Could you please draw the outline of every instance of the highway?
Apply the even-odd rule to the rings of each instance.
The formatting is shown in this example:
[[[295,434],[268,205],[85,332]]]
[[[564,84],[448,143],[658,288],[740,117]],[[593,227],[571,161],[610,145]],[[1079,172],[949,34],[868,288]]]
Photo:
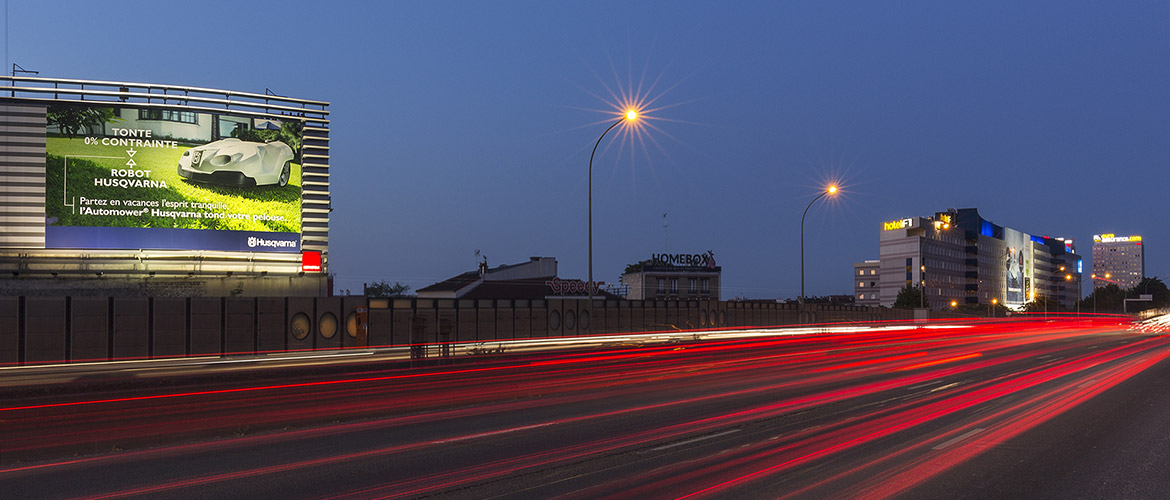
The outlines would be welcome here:
[[[409,367],[398,357],[375,354],[231,364],[144,365],[118,370],[42,369],[40,384],[24,368],[0,372],[0,496],[7,498],[883,498],[1158,498],[1170,487],[1170,432],[1170,338],[1157,332],[1133,331],[1113,318],[1081,320],[913,324],[780,335],[788,330],[705,337],[683,342],[614,341],[587,349],[460,356],[451,364]]]

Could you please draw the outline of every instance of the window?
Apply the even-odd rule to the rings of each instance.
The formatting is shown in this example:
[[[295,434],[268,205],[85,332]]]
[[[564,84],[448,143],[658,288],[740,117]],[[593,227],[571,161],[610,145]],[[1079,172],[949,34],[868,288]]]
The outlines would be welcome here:
[[[677,294],[678,292],[678,278],[671,278],[670,281],[670,294]]]
[[[859,270],[859,275],[864,275],[864,270]]]
[[[169,121],[194,124],[198,123],[196,112],[187,111],[152,109],[139,109],[139,120],[150,120]]]
[[[710,279],[708,278],[704,278],[702,279],[701,280],[701,291],[705,294],[710,292]]]
[[[876,282],[870,282],[870,287],[876,287]]]
[[[218,116],[219,130],[219,137],[238,137],[239,131],[247,131],[250,127],[250,123],[238,121],[222,116]]]
[[[865,294],[859,294],[858,297],[858,299],[863,299],[865,298]]]
[[[865,282],[858,282],[858,287],[863,287],[865,286]]]
[[[872,275],[876,275],[876,270],[870,270],[870,274]]]
[[[688,290],[690,294],[693,294],[697,293],[698,288],[697,287],[697,279],[693,278],[690,278],[689,281],[688,286]]]
[[[661,278],[657,278],[657,293],[660,294],[664,294],[666,290],[665,287],[665,279]]]

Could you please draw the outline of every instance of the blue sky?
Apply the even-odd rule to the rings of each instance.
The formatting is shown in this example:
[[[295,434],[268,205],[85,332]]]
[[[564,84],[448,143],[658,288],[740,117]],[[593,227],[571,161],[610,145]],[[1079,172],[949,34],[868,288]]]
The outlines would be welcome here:
[[[562,277],[586,277],[586,170],[590,149],[607,125],[610,94],[639,89],[654,101],[645,138],[632,144],[616,134],[604,140],[594,164],[595,276],[613,283],[625,265],[664,251],[663,213],[669,213],[669,252],[714,252],[724,271],[724,297],[793,297],[799,293],[799,225],[801,212],[827,179],[840,179],[846,191],[838,202],[814,205],[806,220],[807,286],[809,295],[851,292],[851,263],[876,256],[881,221],[974,206],[992,221],[1035,234],[1076,238],[1081,254],[1090,254],[1092,233],[1142,234],[1149,247],[1147,274],[1170,278],[1170,233],[1163,201],[1170,182],[1170,6],[1165,2],[696,2],[200,2],[86,2],[9,0],[6,58],[43,76],[176,84],[288,95],[331,102],[332,221],[330,265],[339,289],[359,290],[363,281],[396,280],[418,288],[475,267],[477,249],[494,265],[519,262],[536,255],[557,257]]]

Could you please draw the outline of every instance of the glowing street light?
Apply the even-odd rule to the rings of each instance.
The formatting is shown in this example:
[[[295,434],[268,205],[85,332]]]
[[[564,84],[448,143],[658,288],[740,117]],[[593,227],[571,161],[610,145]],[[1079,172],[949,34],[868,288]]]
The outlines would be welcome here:
[[[1076,290],[1076,299],[1077,313],[1079,316],[1080,310],[1080,303],[1082,299],[1081,295],[1082,293],[1082,286],[1083,274],[1077,274],[1078,287]],[[1072,274],[1066,274],[1066,280],[1071,282],[1072,278]],[[1064,266],[1060,267],[1063,271]]]
[[[1092,293],[1094,301],[1093,302],[1093,314],[1096,314],[1097,310],[1096,304],[1097,296],[1097,288],[1095,282],[1098,276],[1094,273],[1091,274],[1091,279],[1094,280],[1093,287],[1094,289]]]
[[[592,151],[589,162],[588,173],[588,283],[587,285],[588,301],[587,307],[589,312],[590,324],[593,319],[593,299],[594,293],[593,264],[593,241],[592,236],[593,232],[592,217],[592,164],[597,149],[602,139],[607,135],[609,131],[621,124],[628,122],[632,123],[638,116],[638,112],[632,108],[627,110],[625,114],[606,129],[599,137]]]
[[[801,288],[799,301],[802,305],[805,301],[805,286],[804,257],[804,221],[808,211],[815,202],[827,195],[835,195],[839,190],[838,186],[834,185],[830,185],[808,204],[802,215],[801,222],[800,235],[801,255],[800,253],[801,282]]]

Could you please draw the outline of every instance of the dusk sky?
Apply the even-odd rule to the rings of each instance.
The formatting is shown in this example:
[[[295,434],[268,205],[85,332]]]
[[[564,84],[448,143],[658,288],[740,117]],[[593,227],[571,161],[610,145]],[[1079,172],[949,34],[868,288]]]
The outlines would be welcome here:
[[[1079,253],[1090,257],[1093,233],[1141,234],[1147,244],[1146,275],[1170,278],[1170,232],[1165,208],[1170,172],[1170,3],[1149,1],[809,2],[590,1],[346,2],[89,2],[9,0],[5,58],[45,77],[162,83],[285,95],[331,102],[331,175],[333,206],[329,262],[338,289],[359,293],[363,282],[398,281],[417,289],[475,267],[477,249],[492,266],[556,256],[562,278],[586,278],[586,176],[590,149],[620,111],[616,97],[633,95],[647,103],[640,137],[610,132],[594,159],[594,274],[599,281],[616,282],[625,265],[662,253],[713,253],[723,269],[723,297],[790,298],[798,295],[800,213],[830,179],[844,187],[839,200],[814,205],[805,223],[808,295],[851,293],[851,263],[876,258],[882,221],[976,206],[986,219],[1033,234],[1076,238]]]

